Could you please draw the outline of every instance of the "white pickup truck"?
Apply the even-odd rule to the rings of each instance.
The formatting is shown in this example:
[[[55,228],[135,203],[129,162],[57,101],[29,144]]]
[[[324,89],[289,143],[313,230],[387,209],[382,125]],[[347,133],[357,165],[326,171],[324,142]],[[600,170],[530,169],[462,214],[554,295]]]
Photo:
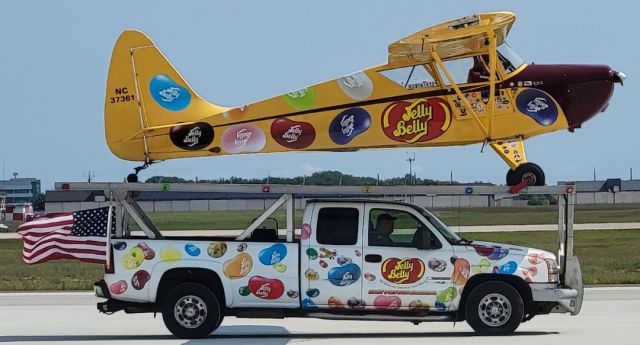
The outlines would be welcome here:
[[[564,283],[554,253],[512,245],[469,241],[461,238],[425,208],[410,203],[382,201],[371,199],[319,199],[307,201],[299,235],[278,236],[276,228],[254,227],[236,238],[178,237],[162,237],[158,232],[155,238],[130,236],[126,230],[111,240],[111,261],[103,280],[96,283],[96,295],[108,299],[97,306],[101,312],[161,312],[167,328],[179,338],[203,338],[217,329],[225,316],[261,318],[308,317],[328,319],[409,321],[416,324],[428,321],[466,321],[479,334],[511,334],[522,323],[537,315],[553,312],[577,314],[581,309],[583,289],[580,267],[576,257],[572,260],[572,282]]]

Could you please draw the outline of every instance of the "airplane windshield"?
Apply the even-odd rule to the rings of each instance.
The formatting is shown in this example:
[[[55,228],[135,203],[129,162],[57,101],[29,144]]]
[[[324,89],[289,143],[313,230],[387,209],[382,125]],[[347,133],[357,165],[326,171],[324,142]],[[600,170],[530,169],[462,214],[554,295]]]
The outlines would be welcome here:
[[[516,53],[513,50],[505,40],[501,45],[497,47],[498,56],[506,73],[509,74],[516,70],[526,62]]]

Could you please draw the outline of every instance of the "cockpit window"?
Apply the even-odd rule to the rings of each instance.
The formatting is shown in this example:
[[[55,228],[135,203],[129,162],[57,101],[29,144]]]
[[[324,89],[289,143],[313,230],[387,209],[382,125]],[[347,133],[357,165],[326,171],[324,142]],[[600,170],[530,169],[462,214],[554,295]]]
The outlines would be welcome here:
[[[379,72],[385,77],[410,90],[421,88],[437,87],[438,84],[432,76],[426,70],[423,65],[417,65],[413,66],[410,66],[381,71]]]
[[[505,40],[501,45],[497,47],[498,56],[505,72],[507,74],[511,73],[516,70],[526,62],[518,55],[517,55]]]

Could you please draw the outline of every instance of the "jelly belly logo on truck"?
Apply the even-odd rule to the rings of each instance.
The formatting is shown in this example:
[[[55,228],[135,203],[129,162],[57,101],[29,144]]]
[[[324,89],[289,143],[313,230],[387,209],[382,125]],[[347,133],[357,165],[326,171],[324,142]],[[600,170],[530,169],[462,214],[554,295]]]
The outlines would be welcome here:
[[[381,270],[382,276],[388,281],[395,284],[411,284],[420,280],[425,275],[425,265],[423,261],[417,258],[406,258],[402,259],[396,258],[389,258],[382,263]]]
[[[382,120],[383,131],[387,137],[395,141],[409,143],[424,142],[432,140],[444,134],[451,124],[451,110],[448,103],[443,98],[430,98],[428,99],[417,99],[412,102],[402,101],[396,102],[388,106],[383,113]]]

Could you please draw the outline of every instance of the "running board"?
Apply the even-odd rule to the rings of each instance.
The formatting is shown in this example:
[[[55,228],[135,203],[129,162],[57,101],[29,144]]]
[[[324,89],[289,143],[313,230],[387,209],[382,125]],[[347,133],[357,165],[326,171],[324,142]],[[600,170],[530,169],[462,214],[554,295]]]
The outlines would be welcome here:
[[[421,322],[448,321],[454,321],[455,318],[453,314],[443,314],[420,316],[401,315],[399,316],[395,315],[373,314],[343,314],[321,313],[310,313],[306,316],[320,319],[339,320],[358,320],[381,321],[398,321]]]

